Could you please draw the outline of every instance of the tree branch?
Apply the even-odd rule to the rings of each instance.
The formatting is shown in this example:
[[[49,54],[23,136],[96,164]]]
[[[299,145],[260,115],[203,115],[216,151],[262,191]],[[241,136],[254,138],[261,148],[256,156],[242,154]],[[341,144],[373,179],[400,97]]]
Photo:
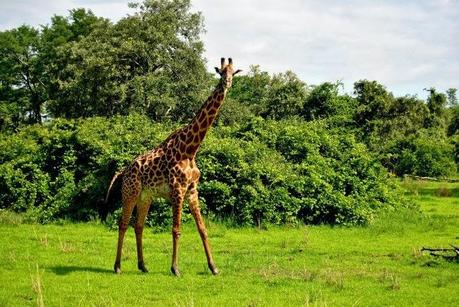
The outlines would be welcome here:
[[[421,248],[421,252],[424,251],[428,251],[432,256],[441,257],[448,260],[452,260],[459,261],[459,248],[453,245],[449,245],[453,247],[451,248],[433,248],[423,247]],[[449,252],[453,252],[456,254],[454,255],[449,255],[437,253],[438,252],[444,252],[442,253]]]

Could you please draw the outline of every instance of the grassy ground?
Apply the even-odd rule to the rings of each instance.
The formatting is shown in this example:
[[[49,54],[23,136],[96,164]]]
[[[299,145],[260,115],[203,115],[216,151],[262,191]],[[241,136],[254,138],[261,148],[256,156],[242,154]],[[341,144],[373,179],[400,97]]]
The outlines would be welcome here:
[[[450,244],[459,245],[459,184],[405,182],[404,186],[420,205],[424,215],[411,211],[383,216],[369,227],[351,227],[306,226],[296,228],[272,227],[267,230],[247,229],[229,229],[222,225],[210,223],[208,228],[216,262],[221,272],[220,276],[212,276],[206,267],[204,254],[199,237],[192,224],[183,225],[180,252],[180,266],[183,276],[177,279],[169,273],[171,246],[170,233],[157,234],[148,229],[144,235],[146,263],[151,273],[143,274],[137,271],[134,234],[131,228],[127,235],[122,266],[124,272],[118,276],[112,273],[117,233],[97,224],[27,225],[18,223],[19,218],[4,212],[0,216],[0,230],[2,237],[0,248],[0,305],[11,306],[35,305],[64,306],[84,305],[111,306],[141,305],[154,306],[174,305],[183,306],[275,306],[280,305],[309,306],[455,306],[459,305],[459,265],[421,253],[421,246],[446,247]]]

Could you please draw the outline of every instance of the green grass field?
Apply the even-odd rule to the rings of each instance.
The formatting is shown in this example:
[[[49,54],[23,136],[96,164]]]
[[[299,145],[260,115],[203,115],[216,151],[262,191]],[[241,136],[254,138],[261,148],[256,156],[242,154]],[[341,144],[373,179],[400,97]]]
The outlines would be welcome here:
[[[0,306],[44,305],[49,306],[121,306],[134,305],[157,306],[348,306],[459,306],[459,263],[446,261],[421,252],[420,247],[446,247],[450,244],[459,245],[459,184],[412,182],[402,183],[407,191],[420,206],[422,213],[408,211],[386,214],[367,227],[333,227],[327,226],[271,227],[267,230],[226,228],[223,224],[207,223],[215,260],[221,272],[219,276],[212,276],[207,268],[203,249],[197,232],[191,223],[183,225],[179,263],[183,277],[177,278],[170,273],[171,235],[167,233],[154,233],[148,228],[144,234],[145,260],[150,273],[142,274],[137,270],[134,234],[132,227],[127,234],[121,276],[112,273],[117,233],[100,224],[33,225],[20,223],[20,218],[4,211],[0,215],[0,230],[2,234],[0,249]]]

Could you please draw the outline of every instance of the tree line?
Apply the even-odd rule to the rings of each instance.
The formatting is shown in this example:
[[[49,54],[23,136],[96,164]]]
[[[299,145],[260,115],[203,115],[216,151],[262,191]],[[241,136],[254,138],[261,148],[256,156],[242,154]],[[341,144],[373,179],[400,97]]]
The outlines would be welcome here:
[[[204,47],[200,37],[204,30],[202,14],[192,12],[190,0],[147,0],[141,3],[129,4],[136,12],[114,23],[83,9],[70,10],[67,16],[53,16],[49,24],[37,28],[26,25],[0,32],[0,146],[5,149],[0,156],[0,208],[31,212],[42,221],[64,218],[86,219],[96,215],[103,215],[99,198],[112,174],[139,153],[152,147],[173,128],[190,120],[217,81],[205,68]],[[236,77],[215,126],[202,150],[201,167],[203,171],[202,200],[208,214],[235,220],[239,224],[260,224],[262,220],[277,223],[300,221],[319,223],[359,223],[371,220],[374,208],[399,205],[396,188],[387,180],[388,175],[456,176],[459,159],[459,107],[455,88],[442,93],[426,84],[428,96],[425,101],[414,95],[396,96],[377,81],[359,80],[354,83],[353,94],[343,94],[341,82],[328,82],[310,86],[291,71],[272,75],[253,64],[244,76]],[[168,209],[158,204],[154,224],[162,224]],[[121,133],[108,133],[107,129],[118,129]]]
[[[23,123],[39,123],[48,118],[75,118],[95,116],[110,116],[135,112],[145,113],[154,120],[181,120],[188,118],[203,98],[202,94],[208,88],[209,77],[204,67],[203,45],[199,37],[203,30],[202,18],[199,13],[190,13],[190,1],[146,1],[141,4],[131,4],[138,10],[134,15],[126,17],[115,23],[94,15],[91,11],[83,9],[72,9],[67,16],[53,16],[50,23],[39,29],[25,25],[0,33],[0,74],[1,128],[13,128]]]

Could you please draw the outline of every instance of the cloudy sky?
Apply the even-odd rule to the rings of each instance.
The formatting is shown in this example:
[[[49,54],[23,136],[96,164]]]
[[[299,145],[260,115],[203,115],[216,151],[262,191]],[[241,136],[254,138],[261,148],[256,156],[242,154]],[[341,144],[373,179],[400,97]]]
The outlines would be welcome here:
[[[397,95],[416,94],[423,99],[426,95],[422,88],[434,86],[441,91],[451,87],[459,88],[459,0],[372,0],[323,0],[319,1],[299,0],[280,1],[276,0],[192,0],[194,10],[201,11],[205,19],[206,32],[203,36],[209,68],[215,65],[221,56],[232,56],[236,65],[247,71],[250,65],[259,64],[261,69],[274,73],[292,70],[303,80],[309,84],[340,80],[345,83],[345,92],[352,92],[352,82],[363,78],[380,81]],[[32,25],[47,24],[53,14],[66,15],[68,9],[79,7],[89,8],[97,15],[116,20],[133,11],[127,7],[128,0],[63,0],[59,1],[41,0],[0,0],[0,30],[16,27],[24,23]]]

